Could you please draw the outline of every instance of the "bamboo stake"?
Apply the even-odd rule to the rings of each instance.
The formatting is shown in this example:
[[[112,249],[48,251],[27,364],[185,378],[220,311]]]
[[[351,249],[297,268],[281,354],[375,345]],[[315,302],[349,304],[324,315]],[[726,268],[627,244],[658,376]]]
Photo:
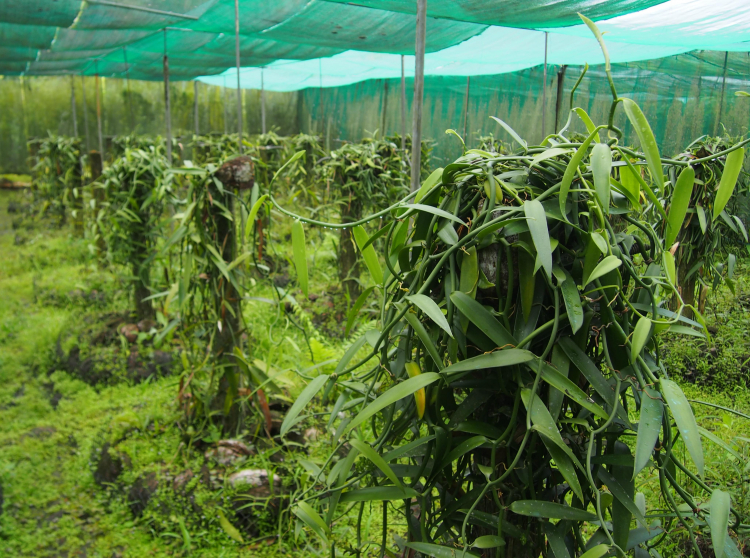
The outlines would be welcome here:
[[[470,90],[470,78],[471,77],[467,76],[466,88],[463,109],[463,137],[465,143],[466,141],[467,128],[468,114],[469,100]]]
[[[729,51],[725,52],[725,57],[723,69],[723,74],[719,108],[716,119],[714,129],[714,134],[716,137],[719,133],[719,127],[722,115],[725,93],[727,72],[728,60],[728,52]]]
[[[200,132],[199,119],[199,91],[198,82],[194,80],[194,117],[195,135],[198,136]]]
[[[88,118],[88,113],[86,99],[85,90],[85,78],[82,74],[81,78],[82,86],[82,109],[84,117],[84,123],[86,146],[86,150],[89,151],[91,150]]]
[[[169,82],[169,67],[167,51],[167,31],[165,28],[164,33],[164,48],[163,65],[164,87],[165,109],[166,144],[166,153],[167,159],[170,165],[172,164],[172,140],[171,117],[170,95]]]
[[[266,101],[264,85],[264,70],[265,69],[261,68],[261,121],[262,134],[266,134]]]
[[[71,76],[71,109],[73,129],[73,136],[78,138],[77,112],[76,107],[75,82],[74,76]]]
[[[96,72],[95,77],[96,109],[97,117],[97,123],[98,143],[99,151],[102,155],[102,159],[104,156],[102,122],[101,97],[100,82],[100,77],[98,73],[98,65],[95,61],[95,68]]]

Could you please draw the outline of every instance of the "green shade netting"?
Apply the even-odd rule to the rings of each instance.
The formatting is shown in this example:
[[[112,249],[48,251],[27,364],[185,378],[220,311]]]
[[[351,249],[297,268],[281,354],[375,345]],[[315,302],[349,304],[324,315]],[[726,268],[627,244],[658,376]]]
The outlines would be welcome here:
[[[723,51],[685,54],[658,60],[611,65],[618,94],[635,99],[648,118],[661,150],[665,156],[676,154],[698,136],[727,128],[728,133],[736,135],[746,134],[750,120],[750,101],[733,95],[736,90],[750,90],[750,58],[744,53],[730,53],[728,59],[728,75],[722,104]],[[477,135],[491,134],[507,142],[513,141],[490,116],[497,116],[514,128],[520,136],[534,143],[542,139],[542,98],[543,70],[538,67],[500,75],[471,77],[469,81],[468,120],[464,125],[464,106],[467,88],[467,77],[426,76],[423,115],[423,137],[435,140],[434,167],[446,164],[460,155],[460,144],[456,138],[445,134],[445,129],[452,128],[462,135],[465,126],[467,145],[477,146]],[[335,147],[337,140],[358,141],[364,134],[384,130],[388,135],[400,131],[400,79],[365,81],[343,87],[303,90],[299,117],[304,132],[324,134]],[[602,65],[590,69],[576,93],[573,106],[583,107],[597,124],[606,122],[612,97]],[[570,92],[581,71],[582,67],[568,67],[565,74],[559,112],[556,116],[557,92],[561,66],[550,65],[546,84],[546,134],[561,129],[568,117]],[[634,132],[620,108],[615,123],[623,130],[625,145],[639,145]],[[411,129],[412,79],[407,79],[407,134]],[[575,116],[571,130],[586,133],[585,125]]]
[[[346,4],[339,4],[322,1],[312,1],[293,17],[263,32],[264,37],[292,42],[332,47],[347,48],[373,52],[381,52],[407,54],[414,52],[415,38],[415,17],[411,15],[379,10]],[[443,49],[461,42],[482,32],[487,26],[432,18],[427,18],[426,51],[431,52]]]
[[[4,0],[0,2],[0,22],[25,25],[39,25],[55,27],[68,27],[72,25],[82,6],[81,0]]]
[[[427,4],[427,16],[475,23],[490,24],[509,27],[534,28],[546,27],[551,28],[579,24],[580,20],[577,13],[583,13],[593,20],[605,19],[631,12],[642,10],[666,0],[510,0],[503,1],[493,0],[476,0],[469,2],[463,2],[452,0],[429,0]],[[373,8],[411,14],[416,13],[416,2],[412,0],[357,0],[357,4]],[[330,2],[349,3],[349,0],[325,0]]]
[[[41,49],[48,48],[55,37],[58,28],[33,25],[22,25],[10,23],[4,23],[0,22],[0,45],[11,47],[27,47],[37,49]]]

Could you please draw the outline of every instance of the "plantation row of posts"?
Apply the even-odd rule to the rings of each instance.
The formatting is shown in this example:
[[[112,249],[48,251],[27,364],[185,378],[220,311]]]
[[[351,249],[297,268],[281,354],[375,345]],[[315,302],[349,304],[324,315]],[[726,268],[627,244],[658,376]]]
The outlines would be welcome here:
[[[749,185],[743,170],[745,140],[701,137],[672,158],[661,157],[646,119],[633,100],[618,98],[613,84],[613,110],[624,110],[638,134],[640,148],[619,145],[620,132],[611,122],[596,126],[581,108],[570,112],[587,123],[587,136],[567,136],[564,128],[533,147],[498,119],[509,145],[488,137],[444,168],[429,172],[429,146],[422,145],[421,189],[409,193],[409,138],[369,138],[326,154],[314,136],[279,137],[271,133],[251,138],[242,157],[233,136],[194,138],[192,160],[168,166],[161,141],[135,137],[116,139],[102,171],[95,154],[83,154],[78,139],[51,137],[31,144],[39,209],[72,221],[103,259],[130,268],[135,312],[141,317],[157,316],[160,340],[179,335],[184,369],[178,397],[194,424],[219,423],[226,433],[237,433],[250,413],[267,410],[264,392],[274,385],[252,358],[241,306],[257,279],[267,278],[289,242],[298,286],[307,296],[310,230],[336,228],[339,274],[349,306],[347,332],[365,306],[376,316],[379,330],[357,337],[332,374],[315,375],[291,407],[280,429],[282,437],[304,418],[301,411],[321,392],[335,447],[321,474],[294,504],[293,514],[332,548],[338,543],[329,529],[342,505],[362,507],[368,502],[383,502],[383,553],[387,544],[389,508],[403,507],[410,548],[433,557],[471,547],[496,556],[537,556],[545,546],[554,557],[623,555],[631,541],[645,552],[662,530],[679,523],[691,533],[693,550],[698,553],[691,521],[676,499],[688,506],[693,516],[710,523],[714,546],[725,548],[731,509],[736,533],[749,521],[705,475],[701,439],[689,403],[660,360],[661,334],[708,335],[702,315],[708,293],[724,281],[731,289],[737,249],[748,242],[744,221],[736,214]],[[649,527],[643,496],[635,493],[635,477],[646,467],[654,469],[666,511],[648,510],[663,523]],[[285,218],[294,218],[290,242],[272,233]],[[272,288],[280,308],[297,295],[296,289]],[[287,316],[305,332],[309,322],[294,308]],[[711,497],[711,516],[699,503]],[[672,450],[683,439],[687,454]],[[635,436],[635,454],[624,438]],[[632,424],[630,410],[639,412],[640,421]]]

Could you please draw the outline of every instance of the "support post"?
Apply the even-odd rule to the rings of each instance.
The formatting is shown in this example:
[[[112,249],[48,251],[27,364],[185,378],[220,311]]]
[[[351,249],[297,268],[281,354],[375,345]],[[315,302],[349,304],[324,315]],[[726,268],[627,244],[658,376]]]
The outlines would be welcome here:
[[[261,66],[261,90],[260,95],[261,99],[261,125],[262,133],[265,134],[266,132],[266,101],[264,85],[264,70]]]
[[[723,70],[722,84],[720,98],[719,109],[716,117],[714,129],[714,136],[718,136],[719,132],[719,127],[722,116],[725,93],[726,82],[728,63],[728,50],[725,55]]]
[[[84,119],[84,125],[86,146],[86,150],[90,151],[91,148],[90,143],[90,139],[88,117],[88,113],[86,100],[85,89],[85,77],[81,75],[82,89],[82,108]]]
[[[167,51],[167,30],[164,28],[164,49],[163,64],[164,86],[165,108],[166,147],[166,156],[169,164],[172,165],[172,140],[171,115],[169,81],[169,67]]]
[[[385,138],[386,134],[386,124],[388,105],[388,101],[389,83],[387,79],[384,82],[384,88],[382,108],[381,121],[381,137]]]
[[[470,83],[470,78],[471,77],[467,76],[466,88],[464,101],[463,108],[463,139],[465,143],[467,140],[466,136],[467,132],[468,110],[469,105]]]
[[[88,158],[89,166],[91,177],[91,182],[95,183],[101,175],[103,170],[103,165],[101,153],[94,151],[88,151]],[[97,256],[101,265],[106,265],[106,245],[102,231],[98,227],[98,223],[95,222],[96,231],[95,238],[95,243]],[[105,191],[103,187],[99,186],[93,188],[92,196],[95,202],[95,211],[97,212],[103,207],[105,200]]]
[[[126,79],[127,101],[130,131],[132,134],[135,130],[134,118],[132,107],[132,98],[129,77],[129,66],[127,58],[127,52],[126,47],[123,46],[123,51],[124,61],[126,68]]]
[[[198,136],[200,132],[199,119],[199,91],[198,82],[194,80],[194,115],[195,135]]]
[[[546,97],[547,75],[547,66],[548,44],[548,32],[544,31],[544,65],[543,76],[542,99],[542,138],[546,137]]]
[[[226,77],[224,77],[224,85],[222,89],[222,98],[223,110],[224,120],[223,118],[224,134],[227,135],[228,133],[228,113],[227,96]]]
[[[554,131],[557,132],[559,128],[559,118],[562,108],[563,99],[564,95],[564,83],[567,65],[562,65],[560,69],[557,73],[557,87],[555,111],[555,126]]]
[[[96,100],[97,125],[98,143],[99,151],[104,158],[103,140],[102,121],[101,98],[100,77],[97,71],[95,78]]]
[[[76,106],[75,84],[75,80],[74,76],[71,76],[71,113],[73,128],[73,137],[78,137],[77,111]]]
[[[241,411],[236,393],[240,379],[234,348],[239,345],[242,325],[241,312],[242,295],[236,290],[233,282],[224,280],[219,283],[219,287],[214,293],[215,307],[220,309],[221,320],[216,325],[213,348],[217,368],[219,375],[218,395],[216,399],[216,407],[222,411],[225,432],[235,432],[240,421]],[[216,245],[226,266],[231,264],[237,256],[237,228],[230,216],[234,213],[233,202],[237,192],[253,188],[254,174],[253,163],[250,157],[242,156],[226,161],[217,171],[216,176],[223,186],[221,192],[213,183],[208,186],[211,196],[222,204],[226,210],[221,210],[219,204],[214,204],[210,210],[216,227]],[[233,399],[232,404],[227,408],[226,402]]]
[[[411,160],[411,192],[415,191],[420,187],[421,167],[421,135],[422,109],[424,90],[424,62],[426,35],[426,14],[427,0],[417,0],[417,18],[416,25],[414,90],[413,113],[412,147]]]
[[[401,66],[400,101],[401,135],[401,149],[402,153],[405,153],[406,125],[406,101],[405,80],[405,76],[404,55],[401,55]]]
[[[238,151],[241,155],[243,151],[242,138],[243,134],[242,111],[242,97],[240,85],[240,35],[239,12],[239,0],[235,0],[235,46],[236,62],[237,84],[237,103],[238,125]]]

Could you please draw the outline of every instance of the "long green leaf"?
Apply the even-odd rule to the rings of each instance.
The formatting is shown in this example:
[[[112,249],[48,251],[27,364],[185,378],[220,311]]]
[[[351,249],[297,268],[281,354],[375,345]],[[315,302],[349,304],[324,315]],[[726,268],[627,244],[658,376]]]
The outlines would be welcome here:
[[[411,302],[426,314],[434,322],[452,338],[454,337],[446,318],[436,303],[426,295],[416,294],[404,297]]]
[[[662,426],[662,422],[663,404],[659,393],[651,388],[646,387],[641,396],[640,420],[638,426],[634,464],[634,477],[645,467],[651,457]]]
[[[637,359],[647,342],[651,334],[652,326],[652,321],[643,315],[638,321],[634,329],[631,341],[631,362],[636,363]]]
[[[592,270],[591,274],[582,281],[582,285],[587,285],[597,279],[607,274],[611,271],[621,266],[622,262],[616,255],[609,255],[596,265],[596,267]]]
[[[704,458],[700,436],[692,409],[684,394],[677,384],[670,380],[666,379],[660,379],[663,394],[690,455],[700,475],[703,476],[704,472]]]
[[[281,436],[284,436],[289,429],[295,424],[295,420],[304,407],[307,405],[329,379],[329,375],[320,375],[313,379],[305,388],[297,398],[292,406],[287,413],[281,426],[280,431]]]
[[[490,117],[497,122],[505,131],[509,133],[514,140],[526,150],[528,146],[526,141],[521,138],[510,126],[503,121],[493,116]]]
[[[414,199],[415,203],[417,203],[437,184],[441,181],[442,176],[444,168],[439,168],[432,172],[421,186]]]
[[[589,134],[594,133],[593,141],[598,143],[601,141],[598,132],[595,132],[596,126],[590,117],[584,109],[580,108],[575,108],[571,110],[573,110],[579,117],[583,122]]]
[[[443,373],[449,375],[460,372],[491,368],[509,366],[529,362],[537,357],[529,351],[522,349],[504,349],[470,358],[456,363],[443,369]]]
[[[560,339],[559,344],[570,360],[583,375],[594,389],[608,404],[613,405],[615,394],[613,388],[604,377],[601,371],[591,360],[575,343],[570,337],[564,337]]]
[[[249,237],[251,233],[254,229],[253,225],[259,210],[268,198],[268,194],[264,194],[254,203],[248,215],[246,229],[246,236]]]
[[[715,221],[724,209],[731,198],[744,162],[745,147],[730,152],[727,156],[715,201],[714,200],[713,220]]]
[[[451,300],[462,314],[478,327],[482,332],[494,342],[496,346],[502,348],[508,346],[513,346],[518,343],[510,333],[483,305],[461,291],[454,291],[450,296]]]
[[[590,157],[590,162],[593,175],[596,195],[605,214],[609,214],[610,198],[610,182],[612,163],[612,151],[608,144],[596,143],[593,148]]]
[[[244,544],[243,538],[239,530],[235,526],[230,523],[221,509],[217,509],[216,511],[219,518],[219,522],[222,528],[227,535],[234,540],[242,544]]]
[[[591,402],[589,397],[571,380],[558,371],[557,369],[543,362],[542,369],[542,379],[578,404],[601,418],[606,419],[610,417],[600,406],[595,403]],[[537,364],[528,365],[533,368]]]
[[[535,166],[539,163],[545,160],[568,153],[572,152],[574,150],[567,148],[550,148],[534,156],[529,165],[530,169]]]
[[[405,318],[422,342],[425,348],[435,364],[438,370],[442,370],[444,365],[435,345],[423,325],[414,313],[407,312]]]
[[[583,326],[584,314],[581,302],[580,294],[576,283],[568,271],[564,270],[565,280],[561,283],[560,287],[572,331],[574,334]]]
[[[607,554],[608,554],[610,547],[605,544],[600,544],[590,549],[583,554],[582,554],[580,558],[601,558]]]
[[[722,558],[724,553],[725,540],[727,533],[731,503],[730,495],[716,488],[711,495],[710,504],[710,514],[709,523],[714,550],[716,558]]]
[[[328,543],[328,536],[330,536],[330,530],[319,514],[306,502],[299,502],[292,512],[312,529],[317,535],[327,543]]]
[[[361,225],[359,225],[353,228],[353,235],[357,244],[361,251],[366,265],[376,285],[382,285],[383,281],[383,273],[376,253],[372,245],[363,248],[369,242],[369,236]]]
[[[366,407],[356,416],[348,426],[346,432],[351,431],[386,407],[408,396],[440,379],[440,375],[433,372],[427,372],[407,380],[394,386],[389,389]]]
[[[641,147],[644,152],[648,166],[652,176],[652,180],[660,193],[663,189],[663,172],[657,143],[648,121],[638,105],[632,99],[624,98],[622,100],[626,114],[638,136]]]
[[[340,361],[339,361],[335,370],[335,374],[339,374],[344,371],[349,363],[363,346],[367,339],[364,334],[353,343],[349,347],[345,352],[343,356]]]
[[[350,439],[349,444],[358,450],[361,454],[372,462],[376,467],[382,471],[385,476],[393,482],[393,484],[403,490],[403,486],[391,468],[379,454],[368,444],[356,439]]]
[[[677,180],[672,197],[671,205],[668,213],[664,246],[665,250],[669,250],[675,241],[677,237],[685,219],[692,194],[693,186],[695,179],[695,173],[692,167],[686,167],[680,174]]]
[[[419,495],[414,489],[407,487],[402,489],[395,486],[374,486],[345,492],[341,495],[339,503],[355,502],[378,501],[405,500],[413,498]]]
[[[463,552],[463,549],[443,546],[429,543],[417,542],[411,542],[404,545],[407,547],[415,550],[419,553],[432,558],[479,558],[477,555],[470,552]]]
[[[640,522],[645,524],[646,520],[636,505],[635,501],[631,498],[626,489],[614,475],[601,466],[598,470],[598,477],[609,489],[615,498],[620,501],[627,510]]]
[[[598,521],[597,516],[587,511],[561,504],[551,502],[536,500],[517,500],[511,504],[510,510],[516,514],[540,518],[569,520],[574,521],[584,521],[593,522]]]
[[[559,194],[559,203],[561,215],[565,218],[567,197],[572,183],[575,177],[579,167],[584,157],[587,153],[590,145],[595,136],[599,137],[595,128],[579,147],[571,159],[567,166],[562,179]]]
[[[459,219],[452,214],[440,209],[431,206],[420,204],[409,204],[401,206],[410,210],[414,210],[419,211],[430,213],[456,222],[463,225],[465,223]],[[405,218],[406,214],[401,217],[401,218]]]
[[[552,277],[552,252],[546,216],[544,208],[538,200],[525,201],[523,205],[530,233],[536,249],[538,257],[548,277]]]
[[[350,310],[347,315],[347,320],[345,332],[345,337],[349,335],[352,326],[359,312],[363,306],[367,299],[374,289],[374,287],[372,286],[364,290],[359,296]]]
[[[305,296],[308,297],[308,273],[306,253],[305,236],[304,229],[301,221],[296,220],[292,227],[292,238],[294,262],[300,286]]]

